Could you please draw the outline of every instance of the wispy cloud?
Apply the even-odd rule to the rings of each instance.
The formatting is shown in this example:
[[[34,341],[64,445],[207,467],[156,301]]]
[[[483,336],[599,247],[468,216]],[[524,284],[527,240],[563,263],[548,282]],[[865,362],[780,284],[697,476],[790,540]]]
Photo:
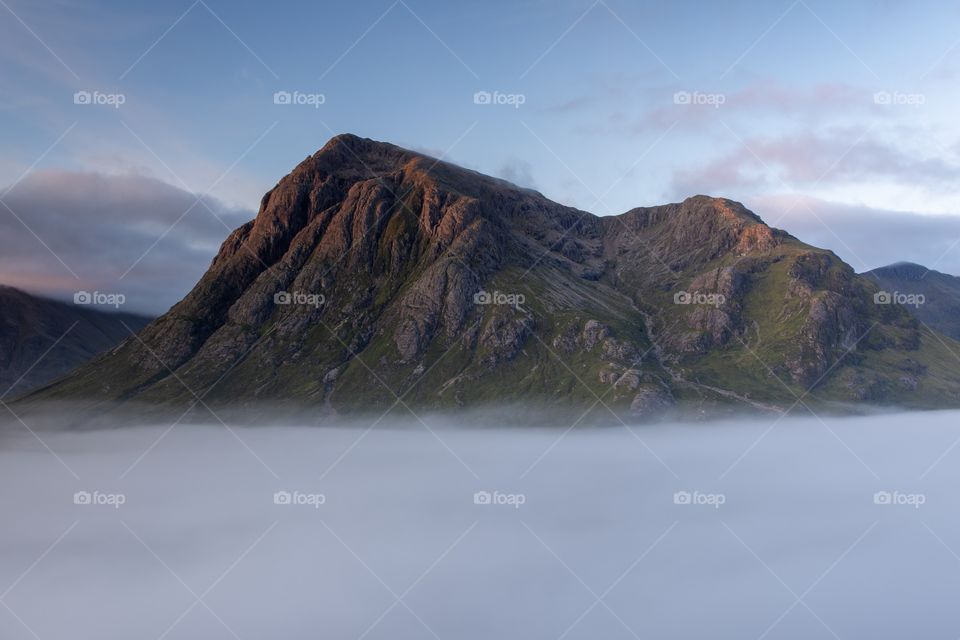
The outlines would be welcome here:
[[[522,159],[511,156],[506,159],[500,167],[497,173],[497,176],[521,187],[536,188],[536,184],[533,175],[533,166],[528,162]]]
[[[905,147],[874,136],[862,128],[833,128],[823,133],[807,132],[793,134],[749,137],[735,140],[732,149],[694,168],[677,171],[675,178],[675,188],[680,192],[711,190],[731,190],[785,185],[798,188],[820,184],[852,183],[879,179],[901,183],[926,185],[939,188],[954,183],[960,174],[960,164],[945,156],[925,157]]]

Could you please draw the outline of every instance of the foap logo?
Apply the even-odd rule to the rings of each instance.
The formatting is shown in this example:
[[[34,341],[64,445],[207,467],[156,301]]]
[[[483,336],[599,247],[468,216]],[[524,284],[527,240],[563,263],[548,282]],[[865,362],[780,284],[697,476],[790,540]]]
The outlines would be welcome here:
[[[109,506],[118,509],[127,502],[125,494],[120,493],[114,494],[97,491],[90,492],[88,491],[78,491],[73,496],[73,501],[75,505],[84,506]]]
[[[317,109],[326,102],[325,94],[319,93],[304,93],[297,91],[290,92],[286,91],[278,91],[273,94],[273,103],[276,105],[288,105],[311,106]]]
[[[517,93],[513,94],[496,91],[491,92],[485,91],[476,91],[473,96],[473,102],[477,105],[499,105],[512,106],[517,109],[526,102],[525,94]]]
[[[675,105],[688,106],[710,106],[714,108],[718,108],[724,104],[726,100],[725,94],[721,93],[707,93],[696,91],[691,92],[687,91],[680,91],[673,94],[673,101]]]
[[[311,306],[318,308],[325,303],[325,295],[319,294],[300,292],[291,292],[281,291],[274,294],[274,303],[277,305],[302,305]]]
[[[107,293],[96,291],[92,292],[82,291],[74,292],[73,300],[75,305],[86,305],[111,306],[118,308],[124,304],[126,299],[124,294],[116,293]]]
[[[908,306],[913,306],[917,308],[925,303],[925,294],[913,294],[903,293],[896,291],[893,292],[881,291],[874,294],[874,303],[878,305],[883,305],[898,304]]]
[[[492,492],[486,491],[479,491],[473,494],[473,501],[475,505],[511,506],[518,510],[526,502],[526,498],[525,494],[519,493],[514,494],[510,493],[502,493],[496,490]]]
[[[318,509],[326,502],[326,498],[325,494],[317,493],[306,493],[295,490],[296,491],[279,491],[273,494],[273,502],[275,505],[288,506],[306,506]]]
[[[918,510],[926,502],[926,498],[925,494],[919,493],[904,493],[897,491],[879,491],[874,494],[873,501],[875,505],[888,506],[910,506]]]
[[[711,293],[681,291],[674,294],[674,304],[683,305],[706,305],[718,307],[726,303],[726,299],[723,294]]]
[[[505,305],[514,307],[519,309],[525,302],[525,295],[517,293],[504,293],[499,291],[489,292],[482,290],[474,294],[474,304],[479,305]]]
[[[104,93],[97,91],[90,91],[83,90],[73,93],[73,103],[76,105],[88,105],[111,106],[117,109],[126,102],[125,94],[119,93]]]
[[[684,490],[673,493],[673,501],[675,505],[690,506],[710,506],[718,510],[726,501],[725,494],[719,493],[703,493],[699,491],[689,491]]]
[[[909,106],[914,108],[918,108],[926,103],[926,98],[925,94],[919,93],[907,93],[896,91],[891,92],[887,91],[879,91],[874,93],[873,100],[875,105],[886,106]]]

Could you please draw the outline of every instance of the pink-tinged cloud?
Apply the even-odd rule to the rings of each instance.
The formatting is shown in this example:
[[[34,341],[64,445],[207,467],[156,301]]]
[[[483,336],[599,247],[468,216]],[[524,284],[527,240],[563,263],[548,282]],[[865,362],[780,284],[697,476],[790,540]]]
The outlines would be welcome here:
[[[801,190],[812,186],[883,179],[892,183],[946,188],[960,177],[960,166],[941,157],[928,158],[918,157],[897,146],[872,137],[862,129],[844,128],[831,130],[823,134],[808,132],[792,135],[733,138],[733,149],[697,167],[678,171],[674,179],[674,188],[678,193],[707,192],[741,192],[746,188],[784,188]]]
[[[862,87],[841,83],[823,83],[808,87],[788,87],[774,81],[760,81],[742,88],[652,85],[644,84],[632,91],[639,84],[635,81],[615,86],[594,82],[590,90],[543,109],[542,113],[562,115],[593,109],[607,112],[601,123],[578,128],[595,132],[605,130],[609,133],[622,134],[625,130],[637,133],[662,131],[671,126],[689,130],[696,130],[720,124],[719,119],[733,120],[739,116],[785,118],[814,122],[844,117],[857,117],[867,114],[877,117],[896,116],[898,112],[873,103],[877,87]],[[684,93],[706,97],[701,103],[677,101],[677,96]],[[633,115],[640,109],[640,115],[624,116],[624,110]]]
[[[655,98],[657,106],[643,113],[630,127],[633,132],[659,131],[674,125],[684,129],[698,129],[721,124],[719,119],[730,120],[742,115],[800,118],[806,120],[819,120],[841,116],[848,116],[879,111],[873,101],[873,90],[838,83],[822,84],[809,88],[788,88],[776,83],[764,82],[736,90],[680,88],[670,93],[663,91]],[[691,96],[705,96],[699,102],[694,98],[687,103],[677,97],[684,94]]]

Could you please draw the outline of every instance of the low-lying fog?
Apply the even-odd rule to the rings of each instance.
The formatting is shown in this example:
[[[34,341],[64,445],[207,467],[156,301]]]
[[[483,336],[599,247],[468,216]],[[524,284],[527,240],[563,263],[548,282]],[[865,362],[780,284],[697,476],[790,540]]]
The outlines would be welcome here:
[[[435,418],[365,430],[363,423],[330,429],[298,426],[228,429],[217,422],[72,433],[31,432],[15,422],[0,437],[0,492],[4,525],[0,531],[0,638],[7,640],[309,639],[670,638],[955,638],[960,635],[960,499],[960,412],[939,412],[860,418],[796,418],[590,429],[464,429]]]

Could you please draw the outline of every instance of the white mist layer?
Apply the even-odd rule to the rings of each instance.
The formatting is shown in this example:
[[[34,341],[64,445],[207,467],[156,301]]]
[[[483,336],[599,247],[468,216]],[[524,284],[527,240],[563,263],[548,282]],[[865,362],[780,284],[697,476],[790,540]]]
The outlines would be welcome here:
[[[85,640],[260,638],[480,639],[497,638],[855,638],[956,637],[960,632],[956,595],[960,587],[960,446],[960,412],[940,412],[873,417],[769,420],[586,430],[544,429],[457,429],[438,418],[396,426],[326,428],[280,427],[235,429],[236,437],[220,424],[144,427],[84,433],[39,433],[56,457],[21,426],[13,424],[0,440],[0,493],[4,520],[0,540],[0,638]],[[475,493],[484,491],[503,504],[475,504]],[[274,504],[277,491],[305,504]],[[76,492],[107,504],[74,504]]]

